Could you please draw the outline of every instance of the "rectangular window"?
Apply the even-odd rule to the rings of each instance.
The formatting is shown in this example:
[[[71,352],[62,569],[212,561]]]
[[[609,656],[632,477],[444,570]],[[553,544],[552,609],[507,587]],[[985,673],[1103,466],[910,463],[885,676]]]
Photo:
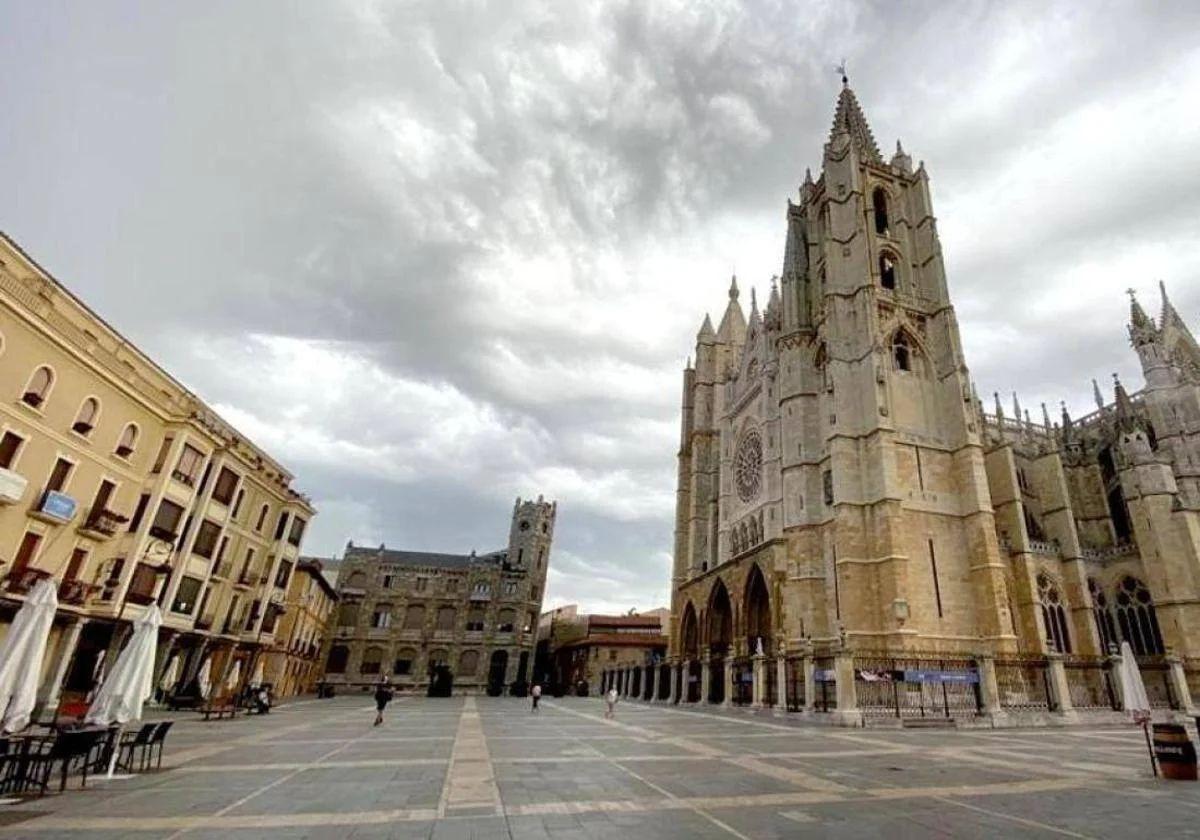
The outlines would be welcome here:
[[[824,496],[825,505],[830,506],[834,504],[834,493],[832,473],[831,470],[825,470],[822,475]]]
[[[21,446],[24,442],[23,438],[10,431],[6,431],[0,441],[0,468],[11,469]]]
[[[275,580],[275,586],[279,588],[286,588],[289,580],[292,569],[292,562],[284,560],[280,563]]]
[[[230,540],[229,536],[223,536],[221,539],[215,560],[219,564],[224,559]]]
[[[298,517],[293,519],[288,539],[289,544],[298,547],[300,546],[306,525],[306,521]]]
[[[150,493],[143,493],[140,497],[128,527],[130,533],[136,532],[140,526],[150,499]]]
[[[175,613],[190,614],[196,604],[203,583],[196,578],[186,576],[181,579],[171,609]]]
[[[427,578],[421,577],[416,578],[415,590],[418,592],[424,592],[427,587]]]
[[[378,629],[387,629],[390,625],[391,613],[387,608],[375,610],[372,615],[372,627]]]
[[[285,530],[287,525],[288,515],[285,511],[281,511],[277,523],[274,536],[274,539],[279,540],[284,536]]]
[[[394,579],[392,575],[384,575],[383,577],[382,584],[383,588],[388,589],[392,588],[393,582]]]
[[[245,555],[242,568],[239,577],[239,582],[243,584],[249,584],[251,577],[251,569],[255,555],[255,550],[252,548],[248,548]]]
[[[211,498],[222,504],[228,506],[233,499],[239,478],[238,474],[227,467],[222,467],[218,475]]]
[[[194,485],[204,457],[203,453],[189,444],[185,444],[178,461],[176,468],[172,473],[172,477],[181,482],[190,486]]]
[[[91,511],[92,516],[93,516],[108,509],[108,504],[115,489],[115,484],[107,480],[102,480],[94,499]]]
[[[67,483],[74,466],[70,461],[62,458],[57,458],[46,487],[47,491],[62,492]]]
[[[161,472],[164,466],[173,442],[173,436],[167,436],[163,440],[153,466],[152,473],[157,474]]]
[[[231,514],[232,518],[237,519],[245,496],[245,489],[241,488],[238,492]]]
[[[79,573],[88,556],[88,551],[84,548],[75,548],[72,553],[66,570],[63,576],[63,582],[70,582],[79,579]]]
[[[178,536],[178,527],[184,511],[182,506],[165,498],[161,503],[151,527],[150,533],[158,538],[172,543]]]
[[[357,625],[359,608],[357,604],[340,604],[338,612],[338,626],[343,627],[353,627]]]
[[[395,659],[393,674],[399,676],[408,675],[411,673],[412,665],[412,661],[408,659]]]
[[[206,519],[201,522],[193,548],[193,553],[207,559],[212,559],[221,528],[217,523]]]

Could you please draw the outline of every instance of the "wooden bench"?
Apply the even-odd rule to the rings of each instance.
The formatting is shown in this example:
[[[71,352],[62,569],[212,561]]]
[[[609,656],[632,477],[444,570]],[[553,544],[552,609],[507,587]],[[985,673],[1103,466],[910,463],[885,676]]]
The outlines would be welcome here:
[[[209,721],[213,716],[219,720],[226,716],[232,718],[236,717],[238,710],[237,706],[232,703],[226,703],[222,704],[215,704],[198,708],[198,710],[203,716],[205,721]]]

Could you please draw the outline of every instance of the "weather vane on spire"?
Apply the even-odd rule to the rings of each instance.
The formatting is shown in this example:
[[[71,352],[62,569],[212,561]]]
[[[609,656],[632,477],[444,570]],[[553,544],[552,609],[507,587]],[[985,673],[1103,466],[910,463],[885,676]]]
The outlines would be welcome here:
[[[841,76],[842,81],[844,85],[848,85],[847,65],[847,61],[844,57],[840,63],[836,65],[835,69]]]

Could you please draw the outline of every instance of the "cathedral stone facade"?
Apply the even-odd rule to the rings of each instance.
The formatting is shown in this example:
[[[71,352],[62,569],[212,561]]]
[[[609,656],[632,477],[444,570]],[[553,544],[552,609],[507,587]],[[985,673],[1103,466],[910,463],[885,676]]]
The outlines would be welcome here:
[[[458,693],[500,693],[515,689],[519,694],[528,680],[546,579],[557,507],[539,497],[536,501],[517,499],[513,509],[508,548],[482,554],[455,555],[362,547],[349,543],[342,559],[337,584],[341,607],[327,651],[325,681],[336,687],[370,689],[385,675],[401,690],[426,691],[433,680]]]
[[[948,289],[925,165],[914,166],[899,144],[889,161],[881,155],[852,88],[843,83],[819,178],[806,174],[797,203],[788,202],[782,271],[762,309],[752,293],[747,318],[735,277],[718,327],[706,316],[684,375],[674,557],[671,648],[655,700],[747,703],[833,712],[849,723],[868,715],[1001,715],[1027,711],[1061,714],[1120,708],[1109,657],[1123,639],[1143,658],[1151,693],[1173,710],[1191,709],[1187,681],[1200,684],[1200,348],[1166,297],[1157,323],[1134,302],[1130,331],[1147,383],[1134,395],[1115,385],[1115,400],[1085,418],[1033,421],[1023,411],[985,413],[971,382]]]

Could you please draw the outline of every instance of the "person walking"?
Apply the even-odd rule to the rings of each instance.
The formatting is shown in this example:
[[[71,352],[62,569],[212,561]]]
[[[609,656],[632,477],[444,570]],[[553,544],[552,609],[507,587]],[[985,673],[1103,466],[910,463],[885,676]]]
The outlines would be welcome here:
[[[532,688],[530,694],[532,701],[531,712],[537,712],[539,701],[542,691],[540,684],[535,684]]]
[[[393,693],[388,682],[387,676],[383,676],[380,681],[374,694],[377,709],[377,713],[374,725],[379,726],[383,721],[383,714],[386,707],[393,698]]]
[[[605,699],[607,708],[604,717],[607,719],[613,719],[614,717],[615,707],[618,700],[618,694],[617,690],[614,686],[606,694]]]

